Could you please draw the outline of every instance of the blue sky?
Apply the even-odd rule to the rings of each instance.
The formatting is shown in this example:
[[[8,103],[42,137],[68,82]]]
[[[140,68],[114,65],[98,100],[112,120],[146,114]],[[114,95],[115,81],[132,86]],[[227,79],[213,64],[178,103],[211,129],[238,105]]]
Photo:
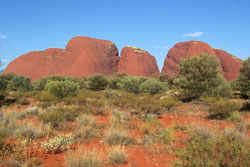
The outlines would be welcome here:
[[[113,41],[120,51],[124,46],[132,46],[139,47],[146,50],[156,57],[159,68],[161,71],[167,51],[178,42],[192,40],[197,40],[206,42],[215,48],[221,48],[240,58],[245,59],[250,55],[250,0],[144,0],[128,0],[124,1],[120,0],[0,0],[0,58],[4,63],[4,69],[9,62],[21,55],[33,50],[43,50],[50,47],[64,48],[69,40],[75,36],[87,36],[100,39],[105,39]]]

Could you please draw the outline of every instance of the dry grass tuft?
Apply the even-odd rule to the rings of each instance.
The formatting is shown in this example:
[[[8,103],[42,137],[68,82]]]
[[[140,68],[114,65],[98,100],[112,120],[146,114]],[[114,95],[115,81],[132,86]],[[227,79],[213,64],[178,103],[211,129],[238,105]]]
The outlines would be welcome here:
[[[126,163],[128,158],[128,154],[127,154],[125,149],[124,146],[116,145],[118,146],[114,146],[108,150],[108,159],[109,163],[114,165],[119,164],[124,164]]]
[[[95,148],[91,148],[93,149],[80,149],[75,151],[71,151],[67,152],[65,156],[65,160],[66,164],[70,167],[103,167],[106,163],[105,157],[103,153]]]

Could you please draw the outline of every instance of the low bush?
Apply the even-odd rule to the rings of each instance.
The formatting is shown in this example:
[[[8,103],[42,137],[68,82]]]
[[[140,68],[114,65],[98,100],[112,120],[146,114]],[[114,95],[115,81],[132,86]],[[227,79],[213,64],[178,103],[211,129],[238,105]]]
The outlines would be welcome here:
[[[84,114],[83,114],[76,118],[76,121],[79,126],[92,126],[96,127],[97,125],[97,119],[94,117]]]
[[[111,128],[107,130],[105,138],[105,142],[110,145],[128,145],[133,143],[133,141],[129,135],[128,131],[124,129]]]
[[[104,90],[108,84],[108,82],[104,75],[102,74],[95,74],[90,76],[86,79],[88,80],[87,83],[87,88],[91,90],[96,91]]]
[[[28,139],[35,139],[44,137],[44,134],[41,126],[37,127],[34,126],[34,124],[25,122],[23,123],[19,126],[17,126],[17,128],[14,133],[14,134],[17,138]]]
[[[235,111],[239,111],[242,107],[242,104],[241,104],[237,102],[231,101],[221,100],[217,102],[210,105],[209,112],[216,116],[217,117],[222,119],[226,119],[226,118],[230,117],[230,114]]]
[[[0,150],[4,147],[6,139],[9,135],[9,131],[8,130],[1,127],[0,130]]]
[[[147,115],[149,114],[153,114],[160,115],[162,113],[163,109],[160,105],[157,105],[157,99],[152,98],[152,96],[148,95],[144,95],[146,96],[142,96],[138,99],[134,100],[135,105],[135,109],[138,110],[139,116],[139,117],[143,118]]]
[[[133,94],[134,93],[124,92],[120,92],[119,96],[116,98],[110,100],[110,103],[115,106],[118,107],[122,108],[123,109],[127,109],[136,108],[137,106],[136,101],[137,103],[138,99],[137,95]]]
[[[53,153],[53,154],[61,152],[67,149],[73,144],[74,144],[73,135],[71,134],[61,134],[51,139],[47,142],[46,141],[41,143],[41,148],[47,149],[45,150],[49,153]]]
[[[110,121],[111,125],[118,126],[122,125],[123,124],[127,123],[128,120],[131,120],[131,118],[128,113],[117,110],[113,110],[115,111],[112,111],[112,116],[110,117]]]
[[[79,140],[77,141],[81,141],[85,142],[88,141],[93,138],[99,137],[100,135],[100,131],[97,127],[88,125],[89,126],[83,126],[78,129],[77,130],[75,135],[75,139]]]
[[[233,111],[235,112],[230,112],[227,118],[225,119],[232,122],[239,122],[243,120],[243,118],[239,112],[237,111]]]
[[[174,98],[175,97],[169,96],[167,97],[162,97],[158,102],[158,103],[161,107],[169,109],[180,104],[181,102]]]
[[[16,76],[14,77],[10,80],[8,84],[7,89],[14,91],[20,90],[21,91],[26,91],[31,89],[32,87],[30,80],[30,78],[22,76]]]
[[[102,151],[95,149],[97,148],[93,148],[91,149],[79,149],[75,151],[71,151],[67,152],[65,158],[66,164],[70,167],[103,167],[106,163],[105,158],[102,152]]]
[[[62,98],[69,96],[73,96],[72,97],[76,96],[79,90],[79,85],[76,83],[71,81],[65,80],[67,81],[51,81],[47,83],[45,87],[46,87],[46,91],[47,89],[51,94],[55,96],[55,97]]]
[[[34,90],[41,91],[45,89],[46,81],[47,83],[46,78],[42,78],[40,79],[39,79],[35,81],[32,83],[33,89]]]
[[[104,108],[105,106],[105,100],[104,99],[92,98],[88,98],[86,101],[87,105],[91,107],[95,107]]]
[[[51,108],[51,106],[55,105],[51,102],[43,102],[45,103],[41,103],[37,104],[37,107],[40,108],[44,109]]]
[[[189,131],[189,138],[183,143],[187,146],[185,148],[178,150],[176,155],[181,159],[176,162],[175,166],[182,167],[214,167],[225,166],[236,167],[234,166],[241,167],[245,167],[249,166],[250,162],[250,145],[249,140],[243,137],[242,133],[236,130],[237,129],[232,129],[220,132],[211,132],[211,128],[205,131],[201,131],[193,130]]]
[[[76,117],[77,117],[83,112],[74,109],[68,108],[56,108],[58,109],[54,109],[51,111],[44,112],[38,115],[38,120],[43,121],[45,123],[50,124],[54,127],[58,126],[59,123],[63,121],[74,121]]]
[[[110,147],[112,148],[108,150],[108,160],[110,164],[115,165],[121,165],[126,163],[128,158],[128,156],[124,147],[125,146],[118,146],[120,145],[116,146]]]
[[[41,91],[40,93],[35,95],[34,98],[36,100],[40,102],[51,102],[49,103],[53,102],[56,102],[60,100],[56,97],[52,95],[47,91]]]
[[[60,122],[66,119],[66,113],[59,111],[48,111],[50,112],[45,112],[38,115],[38,120],[43,122],[44,123],[49,124],[54,127],[58,126]]]
[[[108,86],[110,89],[114,89],[114,90],[118,89],[118,85],[117,85],[122,79],[123,78],[112,76],[108,78]]]
[[[7,95],[8,94],[4,91],[1,91],[0,89],[0,106],[4,104],[5,103],[5,99]]]
[[[123,77],[119,83],[117,85],[120,90],[122,90],[132,93],[136,93],[134,94],[140,93],[140,85],[142,82],[139,77],[133,76],[127,76]]]
[[[151,136],[154,135],[158,134],[159,129],[160,131],[161,123],[155,118],[151,118],[153,119],[148,119],[146,120],[146,124],[143,125],[141,131],[142,129],[142,132],[143,134]]]
[[[154,94],[160,93],[167,90],[168,88],[167,89],[167,84],[159,81],[155,79],[149,79],[147,80],[140,85],[140,92],[149,93],[153,95]]]
[[[221,84],[212,91],[211,96],[216,97],[230,97],[232,94],[232,88],[229,82],[224,80],[223,78]]]
[[[159,135],[160,140],[164,143],[167,144],[165,143],[170,143],[174,141],[175,139],[174,129],[172,128],[163,128],[165,129],[161,129]]]

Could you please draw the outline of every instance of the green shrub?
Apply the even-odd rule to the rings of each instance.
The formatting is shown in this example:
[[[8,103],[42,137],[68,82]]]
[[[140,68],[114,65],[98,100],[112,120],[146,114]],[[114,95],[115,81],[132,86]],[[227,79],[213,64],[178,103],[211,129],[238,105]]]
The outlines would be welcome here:
[[[6,90],[8,85],[9,81],[16,76],[14,73],[8,73],[6,74],[0,74],[0,92],[2,90]]]
[[[83,77],[79,78],[77,78],[77,81],[76,81],[80,87],[80,89],[87,88],[87,84],[86,86],[87,82],[87,78]]]
[[[169,109],[180,104],[180,102],[173,97],[171,96],[166,96],[168,97],[164,97],[159,100],[158,103],[161,107]]]
[[[221,100],[217,102],[210,105],[209,112],[222,119],[224,119],[229,118],[231,113],[237,111],[239,111],[241,108],[242,106],[243,105],[237,102],[231,101]]]
[[[86,79],[88,79],[87,84],[87,88],[91,90],[96,91],[104,90],[108,84],[108,82],[104,75],[102,74],[95,74],[90,76]]]
[[[51,111],[49,112],[45,112],[38,115],[38,120],[43,122],[47,124],[49,124],[54,127],[58,126],[61,121],[65,120],[66,114],[66,113],[58,111]]]
[[[49,81],[47,82],[52,81],[68,81],[77,82],[77,78],[71,77],[73,76],[63,75],[52,75],[54,76],[50,76],[43,78],[47,80],[45,81]]]
[[[118,89],[118,85],[117,85],[122,79],[123,78],[112,76],[108,78],[108,85],[110,89],[116,89],[114,90]]]
[[[168,82],[169,76],[168,74],[164,73],[163,74],[159,74],[158,77],[161,82]]]
[[[155,79],[149,79],[147,80],[140,85],[140,92],[149,93],[153,95],[153,94],[162,93],[162,92],[167,90],[167,84],[161,83],[163,82],[158,81]]]
[[[221,84],[212,91],[211,95],[214,97],[219,97],[217,96],[222,97],[230,97],[232,94],[232,88],[229,82],[224,80],[223,78]]]
[[[164,110],[163,109],[160,105],[157,105],[157,100],[152,98],[152,97],[147,95],[142,97],[141,97],[138,99],[134,100],[135,105],[135,109],[139,111],[139,116],[143,118],[149,114],[157,114],[155,115],[162,114],[160,113]]]
[[[50,102],[54,103],[52,102],[57,102],[59,99],[56,97],[52,95],[47,91],[41,91],[41,92],[34,96],[33,98],[38,101],[41,102],[49,102],[52,103]]]
[[[22,76],[16,76],[12,78],[9,82],[7,88],[8,89],[13,91],[22,90],[26,91],[31,89],[32,87],[30,80],[30,78]]]
[[[81,113],[81,111],[76,111],[75,109],[67,108],[58,108],[51,111],[44,112],[38,115],[38,118],[39,120],[52,125],[54,127],[58,126],[59,123],[63,121],[74,121],[76,117],[78,117]]]
[[[7,95],[8,94],[4,91],[1,91],[0,89],[0,106],[3,104]]]
[[[8,81],[6,80],[1,76],[2,74],[0,76],[0,91],[5,90],[7,89]]]
[[[51,81],[46,84],[46,90],[48,90],[51,94],[55,96],[55,97],[62,98],[69,96],[76,96],[79,90],[79,85],[76,83],[71,81],[67,81],[68,80],[64,81]]]
[[[184,143],[186,147],[177,151],[177,156],[181,160],[176,162],[175,166],[182,167],[226,167],[224,166],[233,167],[245,167],[249,166],[250,162],[250,145],[249,140],[245,139],[239,131],[233,129],[220,132],[214,132],[210,129],[205,130],[207,131],[201,130],[193,130],[189,131],[189,137]]]
[[[40,78],[42,79],[39,79],[33,82],[32,85],[34,90],[36,90],[40,91],[45,89],[46,81],[46,79],[44,78]]]
[[[238,90],[240,90],[241,96],[245,98],[249,98],[250,96],[250,56],[248,59],[243,62],[243,64],[240,69],[240,74],[235,80],[232,84],[234,85],[232,86]]]
[[[73,137],[73,135],[71,134],[61,134],[51,139],[47,142],[46,141],[41,143],[41,148],[47,149],[46,150],[47,152],[55,154],[56,153],[57,153],[61,152],[65,150],[70,146],[74,144]]]
[[[227,118],[225,118],[229,121],[234,122],[239,122],[243,120],[243,118],[239,112],[237,111],[233,111],[235,112],[230,112]]]
[[[214,89],[218,87],[221,83],[221,79],[218,74],[219,70],[218,66],[219,62],[215,57],[204,54],[201,54],[200,57],[195,56],[189,57],[181,61],[179,65],[180,72],[179,77],[174,80],[174,84],[178,87],[181,88],[184,94],[187,98],[189,100],[196,99],[200,98],[203,94],[208,94]]]
[[[127,76],[123,77],[121,81],[117,84],[119,88],[119,89],[132,93],[136,93],[134,94],[140,93],[140,89],[139,88],[141,83],[142,83],[139,77],[133,76]]]
[[[116,72],[111,76],[122,78],[129,75],[125,74],[127,73],[122,72]]]

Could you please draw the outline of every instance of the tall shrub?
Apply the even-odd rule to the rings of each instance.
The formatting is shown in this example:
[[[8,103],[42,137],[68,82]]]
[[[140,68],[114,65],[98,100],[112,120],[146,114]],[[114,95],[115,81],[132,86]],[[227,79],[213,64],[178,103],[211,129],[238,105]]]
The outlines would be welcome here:
[[[198,56],[189,57],[181,61],[179,65],[180,73],[179,78],[178,78],[174,80],[174,84],[181,88],[188,99],[195,99],[199,98],[205,93],[212,92],[212,90],[216,88],[221,84],[221,80],[218,73],[219,71],[218,67],[219,63],[219,61],[215,58],[206,54],[201,54],[199,58]]]

